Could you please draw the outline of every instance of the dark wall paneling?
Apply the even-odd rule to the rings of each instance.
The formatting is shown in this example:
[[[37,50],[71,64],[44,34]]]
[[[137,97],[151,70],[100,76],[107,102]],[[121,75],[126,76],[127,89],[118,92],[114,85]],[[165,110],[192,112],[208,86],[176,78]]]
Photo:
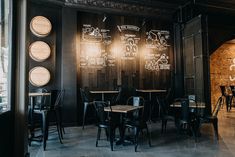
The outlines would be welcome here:
[[[27,46],[29,49],[29,45],[35,41],[43,41],[47,43],[50,47],[51,49],[51,53],[49,58],[42,62],[40,62],[34,61],[30,56],[29,59],[29,71],[33,68],[37,66],[42,66],[46,68],[50,71],[51,77],[50,82],[42,88],[45,88],[49,90],[52,89],[60,89],[60,66],[58,66],[58,62],[59,64],[61,59],[60,54],[60,47],[58,46],[60,42],[60,35],[59,30],[60,32],[61,26],[60,17],[61,13],[59,8],[52,7],[48,6],[43,6],[45,5],[35,3],[31,3],[30,5],[28,17],[28,27],[30,24],[30,22],[33,17],[38,16],[44,16],[49,19],[52,25],[52,29],[49,35],[45,37],[38,37],[33,34],[29,29],[28,32],[28,46]],[[29,90],[32,91],[38,88],[34,86],[29,83]]]
[[[210,102],[209,91],[210,83],[208,79],[209,75],[209,71],[208,66],[209,62],[208,57],[208,52],[206,44],[202,44],[206,42],[207,42],[207,35],[206,37],[207,30],[204,25],[201,24],[206,22],[206,18],[202,16],[198,16],[191,20],[187,23],[185,24],[183,32],[183,43],[184,65],[184,83],[185,95],[189,95],[191,94],[196,95],[196,100],[199,102],[205,102],[206,106],[206,114],[211,112],[210,111]]]
[[[104,14],[99,14],[82,12],[78,12],[78,34],[80,41],[79,45],[80,47],[80,57],[78,61],[80,65],[80,83],[79,83],[82,88],[87,87],[92,90],[112,90],[121,85],[123,86],[150,89],[167,89],[171,84],[172,71],[174,67],[173,64],[173,52],[171,39],[173,38],[172,33],[172,25],[157,20],[140,18],[140,17],[121,16],[109,14],[105,14],[106,20],[103,22]],[[166,40],[170,46],[163,50],[146,48],[146,41],[147,35],[145,34],[151,30],[165,30],[170,31],[170,38]],[[83,38],[83,32],[86,27],[85,25],[91,25],[86,28],[96,29],[97,27],[102,34],[103,29],[108,30],[106,35],[111,36],[111,44],[100,44],[100,54],[93,60],[88,61],[88,57],[92,58],[92,57],[97,55],[96,48],[97,42],[91,41],[92,39],[87,40]],[[155,68],[163,68],[156,70],[146,68],[147,57],[148,53],[153,53],[152,57],[156,57],[152,64],[153,66],[155,63]],[[97,63],[106,53],[108,55],[108,59],[104,61],[107,64],[103,65]],[[137,26],[130,29],[124,28],[124,25],[128,25]],[[166,63],[165,68],[169,65],[169,69],[164,69],[164,65],[160,67],[160,62]],[[111,61],[115,66],[109,66]],[[90,45],[93,49],[86,48]],[[159,59],[163,56],[163,60]]]
[[[174,58],[174,89],[173,87],[174,91],[175,97],[182,97],[184,94],[184,80],[183,61],[182,45],[182,41],[181,24],[174,24]]]
[[[61,85],[64,90],[65,88],[65,93],[63,107],[63,113],[64,123],[68,124],[69,125],[73,125],[77,124],[77,115],[80,115],[77,108],[77,95],[78,97],[77,88],[77,61],[76,63],[77,57],[77,45],[76,47],[77,41],[77,12],[74,10],[70,8],[63,8],[62,11],[62,49],[61,54],[62,52],[61,73]]]

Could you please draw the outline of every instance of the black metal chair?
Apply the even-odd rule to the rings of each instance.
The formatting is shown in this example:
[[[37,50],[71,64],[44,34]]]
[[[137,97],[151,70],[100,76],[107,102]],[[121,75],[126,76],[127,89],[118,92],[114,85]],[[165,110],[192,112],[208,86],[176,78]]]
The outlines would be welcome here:
[[[147,133],[149,146],[151,146],[151,140],[149,130],[147,124],[148,119],[149,121],[150,107],[147,103],[147,106],[144,102],[144,107],[140,110],[143,112],[139,112],[142,114],[138,114],[138,117],[136,117],[132,120],[130,121],[126,121],[124,122],[124,126],[123,135],[125,135],[125,132],[126,128],[130,128],[134,129],[134,138],[135,148],[135,152],[137,152],[137,148],[139,143],[138,144],[139,136],[140,131],[142,134],[143,130],[146,130]]]
[[[53,122],[55,122],[57,128],[58,136],[61,144],[62,142],[62,127],[61,106],[61,101],[63,97],[64,91],[65,90],[52,90],[51,92],[51,103],[48,104],[46,100],[47,98],[47,96],[42,96],[43,100],[44,103],[45,101],[45,104],[42,103],[42,107],[41,105],[38,109],[36,107],[33,111],[33,114],[41,116],[42,129],[42,133],[43,145],[44,151],[46,148],[46,142],[48,138],[48,132],[51,118],[53,118]],[[56,97],[55,99],[53,98],[52,97]]]
[[[217,101],[216,105],[212,112],[212,115],[203,117],[200,119],[200,123],[202,124],[205,123],[209,123],[213,124],[214,132],[217,139],[217,140],[219,139],[218,132],[218,120],[217,116],[220,109],[222,105],[222,95]]]
[[[198,115],[197,114],[197,101],[196,103],[195,99],[189,99],[188,97],[186,98],[179,98],[174,100],[176,101],[180,101],[181,106],[180,111],[180,115],[176,115],[175,119],[176,125],[177,128],[179,133],[186,133],[190,135],[193,135],[195,139],[195,142],[197,142],[197,139],[199,131],[199,126],[200,120]],[[189,103],[195,103],[195,107],[189,107]]]
[[[119,118],[118,121],[114,115],[113,117],[112,110],[112,109],[108,102],[101,101],[94,101],[95,111],[96,109],[97,121],[97,125],[98,129],[96,143],[96,147],[98,147],[98,141],[100,140],[101,130],[104,129],[106,133],[107,139],[111,140],[110,141],[111,150],[113,151],[113,144],[115,136],[115,129],[119,126],[120,126],[119,122]],[[108,107],[109,105],[111,112],[106,112],[104,111],[104,107]]]
[[[157,100],[156,98],[158,105],[160,105],[161,112],[162,126],[161,132],[164,133],[162,132],[166,132],[166,129],[167,123],[170,119],[170,121],[174,121],[175,123],[175,116],[170,114],[169,111],[169,106],[167,105],[170,105],[166,103],[165,99],[161,99],[157,97]]]
[[[84,129],[86,114],[88,106],[92,106],[93,108],[93,101],[91,97],[90,99],[90,95],[86,93],[86,91],[84,89],[80,88],[80,92],[83,105],[84,105],[83,112],[83,122],[82,126],[83,124],[83,129]],[[87,92],[89,92],[88,90]]]

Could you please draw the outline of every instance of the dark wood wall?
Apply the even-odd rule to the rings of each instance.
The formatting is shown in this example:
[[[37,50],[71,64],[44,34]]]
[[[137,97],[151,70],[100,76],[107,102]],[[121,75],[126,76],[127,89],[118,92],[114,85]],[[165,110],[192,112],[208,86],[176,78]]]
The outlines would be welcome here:
[[[64,90],[65,88],[65,92],[63,106],[63,122],[67,124],[68,125],[77,125],[78,117],[81,117],[81,109],[78,109],[78,96],[79,96],[77,92],[77,79],[78,81],[77,74],[77,26],[77,11],[70,8],[63,8],[62,11],[62,30],[61,43],[62,47],[61,51],[62,57],[60,64],[61,68],[61,76],[59,76],[61,79],[61,85]]]
[[[28,17],[28,27],[30,24],[30,22],[33,17],[38,16],[44,16],[49,19],[52,25],[52,29],[49,35],[45,37],[38,37],[33,34],[29,29],[28,32],[28,39],[27,48],[29,48],[30,44],[34,42],[35,41],[43,41],[47,43],[50,47],[51,51],[50,57],[44,61],[43,62],[39,62],[35,61],[30,57],[29,58],[29,71],[33,68],[37,66],[42,66],[49,70],[51,77],[51,78],[48,84],[42,87],[48,89],[46,90],[55,89],[60,89],[61,76],[60,72],[61,57],[61,43],[60,45],[61,37],[61,9],[57,7],[54,7],[46,5],[47,6],[40,4],[30,3],[30,7]],[[30,82],[29,85],[29,91],[32,91],[37,89],[38,87],[33,86]]]
[[[78,61],[79,69],[80,85],[82,88],[87,87],[93,90],[112,90],[117,88],[117,86],[122,86],[139,88],[144,89],[167,89],[171,84],[172,72],[174,68],[173,63],[172,38],[173,40],[172,25],[161,20],[136,17],[107,14],[101,14],[82,12],[78,12],[78,33],[80,41],[78,44],[80,48],[79,50],[80,56]],[[169,31],[169,38],[167,41],[168,46],[163,51],[156,48],[147,48],[146,44],[147,34],[145,34],[151,30],[160,30]],[[96,29],[98,28],[102,35],[102,31],[106,30],[106,35],[109,36],[109,44],[102,43],[107,39],[102,38],[101,41],[90,41],[93,39],[84,39],[84,29]],[[156,63],[159,58],[164,56],[164,53],[166,56],[166,66],[169,66],[169,69],[158,69],[162,67]],[[123,25],[128,25],[137,26],[137,30],[120,30]],[[124,37],[128,41],[133,35],[134,43],[128,45],[128,42],[122,40]],[[98,64],[96,60],[101,60],[102,63]],[[147,57],[151,57],[151,61],[147,59]],[[106,20],[103,20],[105,15]],[[152,60],[152,65],[149,64]],[[131,52],[128,54],[124,52]],[[107,57],[107,59],[103,58]]]

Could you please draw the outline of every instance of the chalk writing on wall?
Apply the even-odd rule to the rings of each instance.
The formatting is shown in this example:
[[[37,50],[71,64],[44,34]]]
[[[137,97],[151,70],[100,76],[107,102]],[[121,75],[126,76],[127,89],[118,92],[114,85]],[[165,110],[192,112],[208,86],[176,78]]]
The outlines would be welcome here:
[[[146,32],[147,37],[146,40],[146,47],[148,48],[157,49],[158,51],[162,51],[167,49],[169,45],[168,42],[169,36],[170,38],[169,31],[163,30],[151,30],[148,32]]]
[[[235,70],[235,58],[233,60],[233,64],[229,66],[231,67],[229,68],[231,72],[232,71]],[[231,74],[229,77],[230,81],[235,81],[235,76],[231,76]]]
[[[138,49],[138,43],[140,39],[139,34],[139,32],[140,28],[136,26],[132,25],[122,25],[117,27],[120,33],[120,37],[122,45],[122,59],[134,59],[137,55],[139,50]]]
[[[165,69],[166,70],[170,70],[170,64],[168,64],[169,56],[168,56],[165,54],[147,54],[145,57],[145,69],[153,71],[157,71]]]
[[[81,67],[85,67],[100,68],[108,66],[115,66],[115,58],[112,54],[108,47],[112,42],[112,39],[110,35],[109,36],[110,30],[106,29],[101,29],[97,27],[94,27],[89,24],[83,24],[82,33],[81,50],[80,65]]]

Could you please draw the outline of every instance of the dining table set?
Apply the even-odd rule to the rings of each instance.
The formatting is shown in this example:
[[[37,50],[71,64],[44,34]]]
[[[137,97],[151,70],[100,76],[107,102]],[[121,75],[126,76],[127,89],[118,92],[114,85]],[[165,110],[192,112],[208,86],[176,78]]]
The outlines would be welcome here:
[[[109,94],[114,95],[115,98],[120,98],[122,90],[115,90],[111,91],[107,90],[101,91],[90,91],[91,94],[101,94],[101,99],[97,101],[107,102],[103,108],[103,112],[107,115],[114,114],[119,116],[119,122],[110,120],[110,123],[118,123],[120,126],[119,130],[120,134],[119,140],[115,143],[118,145],[121,144],[125,144],[125,139],[130,139],[125,136],[125,130],[129,125],[132,129],[134,128],[135,135],[134,136],[131,143],[135,145],[135,151],[137,151],[138,141],[137,137],[139,136],[138,131],[142,132],[142,128],[147,130],[147,135],[150,137],[151,132],[149,132],[148,125],[153,125],[152,117],[158,117],[158,119],[163,121],[164,113],[164,107],[156,100],[160,99],[164,101],[167,100],[168,90],[162,89],[136,89],[136,95],[132,96],[133,100],[132,104],[125,103],[127,104],[114,103],[107,100],[105,95]],[[192,134],[199,135],[200,133],[199,127],[200,123],[200,117],[204,110],[206,106],[204,102],[196,102],[194,95],[194,99],[188,98],[191,96],[178,99],[176,99],[169,104],[162,104],[166,107],[167,106],[169,110],[174,111],[172,116],[173,116],[175,120],[175,124],[177,128],[181,127],[188,130],[192,129],[191,130]],[[139,120],[142,119],[142,121],[133,121],[130,123],[141,123],[141,126],[132,126],[131,124],[127,124],[128,122],[128,115],[132,115],[137,112],[141,113],[140,114],[137,119]],[[185,104],[186,104],[188,110],[186,111],[188,116],[186,117],[185,121],[181,119],[182,117],[182,112],[184,112]],[[136,100],[140,101],[139,100],[140,97],[144,99],[144,104],[136,105]],[[97,145],[98,147],[98,142],[100,138],[100,128],[97,137]],[[111,144],[111,148],[113,151],[113,144]],[[157,112],[153,112],[157,108]],[[106,132],[109,127],[107,125]],[[149,145],[151,141],[149,137]],[[148,109],[150,111],[144,111]],[[109,124],[112,126],[115,124]],[[97,100],[93,102],[94,104]],[[119,100],[115,102],[120,102]],[[166,121],[163,122],[166,123]]]

